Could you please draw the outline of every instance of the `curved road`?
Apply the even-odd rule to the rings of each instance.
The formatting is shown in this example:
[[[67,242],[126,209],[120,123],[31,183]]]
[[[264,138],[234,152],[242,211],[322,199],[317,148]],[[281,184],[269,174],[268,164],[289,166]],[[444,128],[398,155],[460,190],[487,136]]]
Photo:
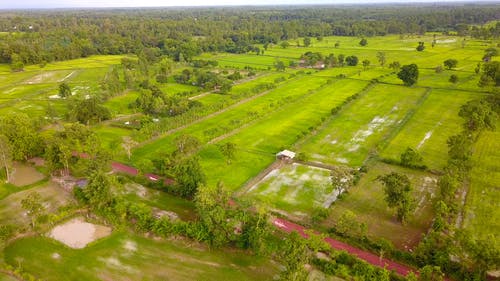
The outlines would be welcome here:
[[[393,271],[402,276],[406,276],[408,273],[413,272],[418,275],[419,272],[408,266],[401,264],[395,262],[385,258],[382,258],[374,254],[349,245],[334,239],[328,237],[324,240],[334,249],[339,250],[343,250],[373,265],[381,268],[385,268],[388,270]],[[272,221],[274,226],[288,233],[295,231],[303,237],[308,239],[308,236],[305,232],[306,228],[302,226],[281,218],[277,218]],[[113,171],[128,174],[133,176],[137,176],[138,172],[136,168],[117,162],[112,162],[111,166]],[[162,177],[154,174],[145,174],[145,177],[151,181],[155,182],[163,178]],[[172,184],[172,179],[164,179],[166,184]]]
[[[324,240],[334,249],[339,250],[343,250],[373,265],[377,266],[381,268],[385,268],[390,271],[394,271],[401,276],[405,276],[411,272],[413,272],[418,275],[418,272],[408,266],[400,264],[385,258],[381,258],[378,256],[369,252],[353,247],[347,244],[328,237]],[[295,231],[303,237],[308,239],[308,236],[305,232],[306,228],[297,224],[291,222],[281,218],[277,218],[273,220],[273,225],[282,230],[289,233]]]

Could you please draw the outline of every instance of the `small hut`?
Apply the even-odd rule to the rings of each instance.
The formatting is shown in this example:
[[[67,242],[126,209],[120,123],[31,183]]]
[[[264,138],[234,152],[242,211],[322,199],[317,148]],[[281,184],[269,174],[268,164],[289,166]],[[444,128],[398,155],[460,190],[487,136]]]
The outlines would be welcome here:
[[[292,161],[295,157],[296,153],[288,150],[283,150],[276,154],[276,158],[280,160],[288,162]]]

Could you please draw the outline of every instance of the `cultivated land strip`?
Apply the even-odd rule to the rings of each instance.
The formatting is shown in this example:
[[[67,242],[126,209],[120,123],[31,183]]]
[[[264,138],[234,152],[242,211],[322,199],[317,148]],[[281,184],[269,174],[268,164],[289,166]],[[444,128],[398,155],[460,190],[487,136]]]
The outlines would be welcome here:
[[[242,111],[249,110],[256,110],[252,107],[257,107],[257,109],[261,111],[269,106],[269,100],[257,100],[257,98],[267,95],[271,100],[270,102],[278,105],[281,107],[294,102],[304,96],[314,94],[315,89],[323,87],[323,85],[316,86],[318,82],[311,84],[307,84],[307,87],[302,90],[298,88],[294,91],[285,92],[289,95],[285,95],[284,92],[280,92],[280,89],[297,84],[303,80],[307,80],[308,76],[301,76],[278,87],[241,101],[231,106],[203,118],[180,128],[175,129],[167,135],[160,139],[155,139],[155,141],[161,141],[167,137],[184,129],[197,125],[202,129],[213,127],[222,124],[219,122],[215,124],[209,124],[214,122],[214,117],[224,120],[232,120],[240,115],[234,116],[236,114],[241,114],[245,115]],[[275,112],[272,110],[266,110],[262,117],[257,114],[251,118],[251,119],[264,117]],[[232,109],[240,109],[244,104],[249,108],[245,108],[240,112]],[[135,154],[138,151],[144,150],[146,146],[144,145],[138,148],[137,147]],[[202,121],[208,121],[207,126],[201,126]],[[228,114],[227,118],[221,117],[224,112]],[[234,127],[241,126],[238,123],[230,125]],[[147,146],[153,146],[154,142],[148,142]]]
[[[284,86],[291,81],[289,79],[286,83],[282,84],[275,88],[274,89],[266,90],[262,92],[243,99],[218,111],[209,114],[204,116],[184,125],[169,130],[161,134],[155,136],[143,142],[139,143],[136,147],[137,148],[150,144],[157,140],[168,136],[186,128],[204,121],[212,118],[235,108],[239,106],[252,101],[267,94],[272,91],[274,91]]]

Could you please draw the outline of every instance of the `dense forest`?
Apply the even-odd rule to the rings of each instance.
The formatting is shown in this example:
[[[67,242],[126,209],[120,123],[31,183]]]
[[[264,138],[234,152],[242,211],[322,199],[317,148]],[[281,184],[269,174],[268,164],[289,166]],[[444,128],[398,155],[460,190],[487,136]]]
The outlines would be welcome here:
[[[27,64],[39,64],[100,54],[139,54],[147,51],[167,55],[177,61],[190,61],[192,57],[203,52],[217,52],[244,53],[252,51],[261,52],[254,44],[274,44],[284,40],[291,40],[299,37],[348,36],[379,36],[389,34],[423,34],[427,32],[454,32],[461,36],[468,35],[478,38],[497,38],[500,34],[500,24],[489,26],[481,25],[499,18],[500,8],[496,5],[483,5],[465,4],[461,6],[441,5],[436,4],[417,6],[366,6],[362,9],[358,6],[319,6],[290,8],[286,7],[258,7],[247,9],[232,7],[221,9],[210,8],[200,9],[151,9],[139,10],[121,9],[99,10],[18,11],[0,13],[0,31],[7,33],[0,43],[0,63]]]

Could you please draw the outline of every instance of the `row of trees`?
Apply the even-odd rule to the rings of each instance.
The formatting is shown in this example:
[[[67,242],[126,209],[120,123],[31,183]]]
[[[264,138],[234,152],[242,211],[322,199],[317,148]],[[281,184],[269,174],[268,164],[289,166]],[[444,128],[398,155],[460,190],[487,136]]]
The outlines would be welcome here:
[[[483,63],[480,85],[491,94],[487,96],[470,101],[463,105],[459,112],[459,116],[463,118],[463,131],[459,134],[450,137],[447,142],[448,146],[448,162],[438,182],[440,192],[439,197],[434,206],[436,214],[431,230],[419,245],[415,253],[417,260],[420,264],[428,264],[439,266],[447,273],[460,279],[484,279],[488,270],[499,265],[500,248],[494,237],[482,236],[474,236],[459,225],[456,229],[456,221],[460,219],[462,207],[458,194],[463,192],[464,184],[468,179],[472,167],[471,158],[473,145],[483,130],[495,130],[496,121],[500,112],[500,93],[494,82],[481,84],[481,80],[487,80],[494,81],[495,71],[488,72],[497,67],[495,62]],[[455,62],[448,61],[448,65],[454,66]],[[455,257],[456,263],[450,260],[451,256]]]
[[[9,13],[0,18],[0,31],[17,33],[3,35],[0,44],[0,63],[10,63],[13,70],[21,70],[24,64],[43,64],[56,60],[66,60],[98,54],[134,54],[139,55],[147,48],[167,56],[176,61],[189,61],[202,52],[227,52],[236,53],[257,52],[255,44],[273,43],[303,37],[319,37],[334,35],[345,36],[369,36],[391,34],[422,34],[427,31],[444,31],[443,29],[459,31],[461,35],[498,36],[498,25],[486,28],[477,27],[469,29],[468,24],[480,24],[496,19],[498,7],[494,5],[476,5],[456,7],[443,5],[438,7],[406,7],[402,6],[394,7],[386,6],[374,8],[366,7],[362,10],[350,7],[329,7],[286,10],[279,8],[252,8],[168,10],[163,9],[134,11],[101,11],[91,14],[79,11],[46,11]],[[366,39],[359,43],[367,43]]]

